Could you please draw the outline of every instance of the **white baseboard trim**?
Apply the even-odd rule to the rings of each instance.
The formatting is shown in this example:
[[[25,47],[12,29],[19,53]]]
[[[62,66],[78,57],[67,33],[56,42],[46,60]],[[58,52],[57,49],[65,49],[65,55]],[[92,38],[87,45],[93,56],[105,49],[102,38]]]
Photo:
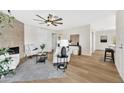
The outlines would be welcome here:
[[[82,55],[89,56],[93,55],[90,53],[82,53]]]
[[[121,79],[122,77],[123,83],[124,81],[124,76],[120,73],[119,72]]]
[[[115,64],[115,65],[119,74],[123,81],[124,83],[124,77],[121,72],[116,63]]]

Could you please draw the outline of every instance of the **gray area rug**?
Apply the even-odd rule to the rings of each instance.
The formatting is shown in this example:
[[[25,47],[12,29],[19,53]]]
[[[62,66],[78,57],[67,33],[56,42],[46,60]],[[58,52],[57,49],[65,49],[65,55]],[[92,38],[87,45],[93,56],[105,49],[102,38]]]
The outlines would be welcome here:
[[[6,75],[4,78],[0,79],[0,82],[3,83],[7,83],[21,81],[25,81],[40,80],[45,80],[53,78],[60,78],[64,76],[64,72],[62,70],[58,70],[57,72],[56,68],[52,65],[53,64],[47,61],[46,61],[45,65],[44,63],[37,63],[36,65],[36,61],[35,58],[32,58],[28,59],[25,63],[21,64],[18,68],[17,66],[16,73],[15,75],[11,74]]]

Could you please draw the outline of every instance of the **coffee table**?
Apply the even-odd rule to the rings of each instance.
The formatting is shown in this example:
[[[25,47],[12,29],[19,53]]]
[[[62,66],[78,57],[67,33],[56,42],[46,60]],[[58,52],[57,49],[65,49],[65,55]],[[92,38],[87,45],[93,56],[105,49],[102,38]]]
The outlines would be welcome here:
[[[48,57],[48,53],[46,52],[42,53],[40,53],[36,54],[36,63],[44,63],[44,65]]]

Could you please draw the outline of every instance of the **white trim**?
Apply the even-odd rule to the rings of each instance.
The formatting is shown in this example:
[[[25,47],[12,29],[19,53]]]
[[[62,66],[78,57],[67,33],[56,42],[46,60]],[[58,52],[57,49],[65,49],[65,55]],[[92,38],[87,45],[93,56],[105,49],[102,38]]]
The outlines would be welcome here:
[[[116,63],[115,64],[115,65],[119,74],[123,81],[124,83],[124,76],[122,75],[120,70]]]

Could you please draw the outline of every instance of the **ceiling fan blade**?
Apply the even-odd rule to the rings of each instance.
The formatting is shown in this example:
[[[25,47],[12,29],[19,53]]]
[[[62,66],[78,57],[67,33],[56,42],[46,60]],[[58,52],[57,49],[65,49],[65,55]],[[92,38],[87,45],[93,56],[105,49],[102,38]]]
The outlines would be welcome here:
[[[54,23],[52,23],[52,25],[57,26],[59,26]]]
[[[60,18],[58,16],[54,16],[55,20],[56,19]]]
[[[41,24],[45,24],[45,22],[43,23],[38,23]]]
[[[53,22],[56,24],[64,24],[61,22]]]
[[[44,20],[34,19],[32,20],[37,21],[42,21]]]
[[[39,15],[35,15],[38,17],[46,21],[47,20]]]
[[[55,19],[54,21],[60,21],[64,19],[61,18],[57,18],[59,19]]]

